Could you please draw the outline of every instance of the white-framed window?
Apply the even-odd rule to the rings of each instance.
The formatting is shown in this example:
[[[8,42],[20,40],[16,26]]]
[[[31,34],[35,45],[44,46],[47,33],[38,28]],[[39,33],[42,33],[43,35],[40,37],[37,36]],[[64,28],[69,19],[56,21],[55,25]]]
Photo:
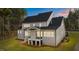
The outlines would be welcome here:
[[[23,32],[20,30],[18,30],[18,34],[21,34]]]
[[[42,37],[43,36],[43,32],[41,31],[37,31],[37,37]]]
[[[35,26],[35,24],[32,25]]]
[[[39,24],[40,28],[42,26],[40,22]]]
[[[25,32],[25,36],[28,36],[28,32],[26,30]]]
[[[24,29],[26,27],[30,27],[30,24],[23,24]]]
[[[52,31],[44,31],[44,37],[54,37],[54,32]]]
[[[29,36],[29,32],[27,31],[25,31],[25,36]]]

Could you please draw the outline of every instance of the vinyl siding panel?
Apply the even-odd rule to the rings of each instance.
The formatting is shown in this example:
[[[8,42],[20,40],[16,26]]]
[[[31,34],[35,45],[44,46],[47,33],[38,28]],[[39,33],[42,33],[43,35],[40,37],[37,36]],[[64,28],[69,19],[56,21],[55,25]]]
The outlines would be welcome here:
[[[54,32],[54,36],[52,35],[54,37],[44,37],[42,38],[43,42],[43,45],[55,46],[55,31],[53,29],[52,32]],[[49,29],[49,31],[50,31],[50,30]]]
[[[18,30],[17,33],[18,39],[24,39],[25,38],[25,34],[23,30]]]
[[[55,37],[46,37],[48,38],[44,37],[43,40],[43,45],[46,45],[55,46]]]
[[[39,23],[41,22],[37,23],[23,23],[22,26],[23,30],[25,28],[31,27],[35,27],[35,26],[39,27],[44,27],[48,25],[46,24],[48,23],[44,22]],[[42,26],[40,26],[40,25],[41,25]]]
[[[62,41],[65,36],[65,28],[63,19],[61,25],[56,31],[56,46]]]

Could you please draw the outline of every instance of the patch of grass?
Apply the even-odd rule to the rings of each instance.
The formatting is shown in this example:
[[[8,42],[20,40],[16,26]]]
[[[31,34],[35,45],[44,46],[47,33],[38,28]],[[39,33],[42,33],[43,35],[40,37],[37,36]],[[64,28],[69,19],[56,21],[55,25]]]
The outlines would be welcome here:
[[[21,44],[19,40],[16,40],[16,37],[5,40],[1,40],[0,43],[0,50],[11,51],[69,51],[74,50],[75,45],[79,42],[78,41],[79,35],[78,37],[79,33],[79,32],[69,32],[69,42],[65,42],[61,43],[58,47],[54,48],[56,47],[43,46],[45,47],[41,46],[43,47],[33,47],[26,45],[28,44],[25,45]]]

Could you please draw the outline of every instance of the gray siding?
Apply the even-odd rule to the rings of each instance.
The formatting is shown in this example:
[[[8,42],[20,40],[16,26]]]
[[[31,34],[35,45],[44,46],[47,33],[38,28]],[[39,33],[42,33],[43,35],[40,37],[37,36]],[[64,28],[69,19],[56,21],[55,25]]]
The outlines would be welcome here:
[[[65,36],[65,30],[64,21],[63,19],[61,25],[56,31],[56,47],[61,41],[61,39],[62,41]]]
[[[29,31],[25,30],[24,33],[25,38],[23,39],[26,41],[28,41],[28,36],[26,35],[27,33],[25,32],[28,32],[29,35]]]
[[[43,42],[44,45],[55,46],[55,31],[53,29],[52,32],[54,32],[54,37],[44,37],[42,38]],[[49,31],[50,31],[50,30],[49,29]],[[52,34],[52,36],[53,36],[53,35]]]
[[[53,17],[53,12],[48,19],[48,20],[44,22],[40,22],[30,23],[24,23],[22,24],[22,28],[28,28],[27,27],[27,25],[30,24],[29,28],[31,25],[32,27],[36,26],[41,27],[45,27],[49,25],[50,22]],[[40,25],[41,25],[42,26],[40,26]],[[25,26],[26,27],[24,27],[24,26]]]
[[[44,37],[43,40],[43,44],[46,45],[55,46],[55,37],[46,37],[48,38]]]
[[[56,46],[55,45],[55,36],[53,37],[44,37],[42,38],[43,44],[44,45]],[[22,32],[20,33],[18,33],[18,39],[23,39],[27,41],[28,39],[26,35],[25,37],[26,32],[25,34],[26,31],[20,30],[17,30]],[[31,31],[30,33],[31,33],[30,37],[31,35],[30,39],[33,40],[33,39],[37,40],[36,37],[35,31]],[[55,31],[53,30],[51,31],[55,33]],[[44,30],[43,31],[44,33]],[[49,29],[49,31],[50,31],[50,30]],[[54,33],[54,35],[55,35],[55,34]]]
[[[35,27],[35,26],[39,27],[43,27],[47,26],[47,23],[45,22],[41,22],[37,23],[24,23],[22,24],[22,28],[27,28],[27,25],[30,24],[29,28],[30,27]]]
[[[54,33],[54,38],[53,36],[49,37],[44,37],[44,35],[42,39],[43,41],[43,45],[57,46],[61,41],[61,39],[62,41],[65,36],[65,31],[64,20],[62,20],[61,26],[55,31],[56,30],[52,30]],[[26,32],[28,30],[22,30],[25,28],[32,27],[36,27],[34,26],[39,27],[44,27],[48,26],[50,22],[53,17],[53,13],[52,13],[46,22],[42,22],[30,23],[23,23],[22,25],[22,29],[20,30],[18,30],[17,36],[18,34],[18,39],[23,39],[28,41],[28,36],[25,35],[27,35]],[[31,35],[30,39],[33,40],[35,39],[36,41],[36,35],[35,31],[29,31],[30,33],[30,37]],[[50,30],[49,29],[49,31],[50,31]],[[20,32],[20,33],[19,34],[19,32]]]
[[[27,41],[28,40],[28,36],[26,36],[26,31],[27,33],[26,29],[25,32],[22,28],[22,30],[18,30],[17,37],[18,35],[18,39],[26,40]],[[22,33],[19,33],[20,32]]]
[[[25,38],[25,34],[23,30],[18,30],[17,33],[18,39],[24,39]],[[20,33],[19,34],[19,32],[20,32]]]

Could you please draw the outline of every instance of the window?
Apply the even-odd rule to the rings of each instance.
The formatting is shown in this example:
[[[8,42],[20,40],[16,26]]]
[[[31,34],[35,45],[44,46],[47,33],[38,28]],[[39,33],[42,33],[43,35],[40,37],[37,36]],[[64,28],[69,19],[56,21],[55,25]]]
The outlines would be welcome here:
[[[29,32],[25,31],[25,36],[29,36]]]
[[[31,37],[30,34],[30,32],[26,31],[25,32],[25,36],[29,38]]]
[[[32,25],[35,26],[35,24]]]
[[[40,31],[37,31],[37,37],[40,37]]]
[[[41,28],[41,23],[39,25]]]
[[[18,34],[21,34],[23,32],[20,30],[18,30]]]
[[[54,32],[50,31],[44,31],[44,37],[54,37]]]
[[[30,27],[30,24],[23,24],[23,27]]]
[[[37,38],[42,38],[43,34],[43,32],[39,31],[37,31]]]
[[[41,32],[41,38],[43,36],[43,32]]]

